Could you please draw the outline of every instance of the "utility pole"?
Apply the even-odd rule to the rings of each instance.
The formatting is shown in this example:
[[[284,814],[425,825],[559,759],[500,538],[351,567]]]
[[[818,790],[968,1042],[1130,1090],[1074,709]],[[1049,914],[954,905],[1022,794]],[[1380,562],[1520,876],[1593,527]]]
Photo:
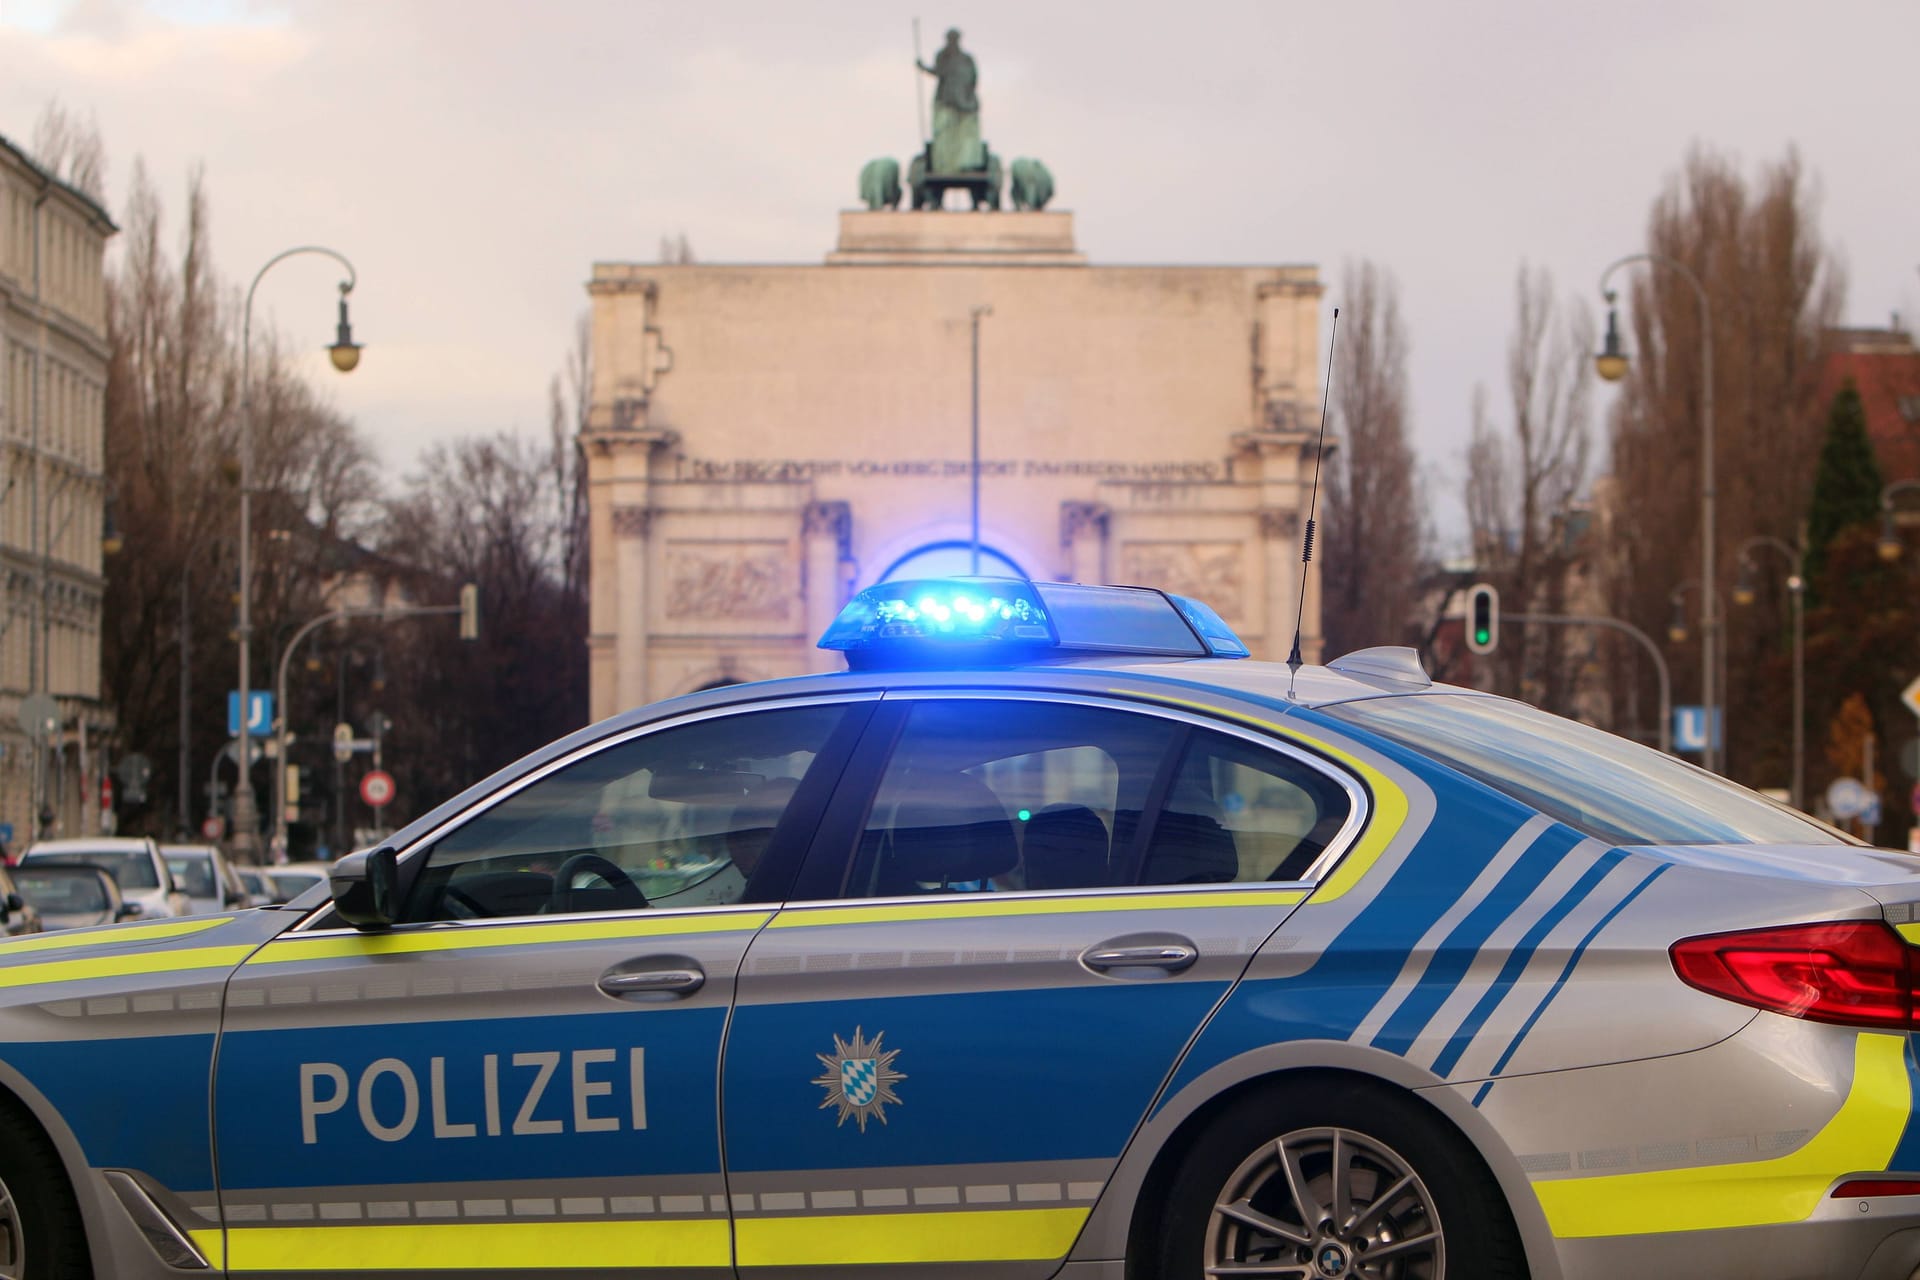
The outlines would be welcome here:
[[[979,576],[981,555],[980,514],[980,320],[993,312],[990,305],[975,305],[971,311],[971,402],[970,465],[971,497],[970,574]]]

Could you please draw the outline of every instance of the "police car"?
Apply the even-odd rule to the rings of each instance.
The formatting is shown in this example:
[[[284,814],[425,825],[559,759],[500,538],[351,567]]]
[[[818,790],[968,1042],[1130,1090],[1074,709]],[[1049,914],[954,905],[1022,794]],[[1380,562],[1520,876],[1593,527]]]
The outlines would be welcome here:
[[[0,1275],[154,1277],[189,1273],[683,1277],[1308,1278],[1907,1277],[1920,1265],[1920,1128],[1914,1125],[1915,874],[1910,866],[1676,760],[1510,701],[1431,684],[1408,650],[1372,650],[1303,670],[1258,662],[1209,609],[1152,591],[975,580],[887,585],[860,594],[824,637],[848,671],[700,693],[632,711],[558,742],[425,816],[288,907],[48,936],[0,945]]]

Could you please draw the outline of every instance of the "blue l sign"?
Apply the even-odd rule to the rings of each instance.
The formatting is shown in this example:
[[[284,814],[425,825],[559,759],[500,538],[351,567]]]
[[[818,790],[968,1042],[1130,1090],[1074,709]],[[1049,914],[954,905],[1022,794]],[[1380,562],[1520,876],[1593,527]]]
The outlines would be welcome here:
[[[1698,704],[1673,707],[1673,724],[1672,737],[1674,750],[1681,752],[1705,752],[1708,739],[1708,724],[1705,708]],[[1713,745],[1717,751],[1722,745],[1723,712],[1716,708],[1712,729]]]
[[[249,690],[249,696],[247,728],[251,734],[258,735],[269,732],[273,722],[273,696],[270,692]],[[228,734],[236,737],[240,731],[240,705],[238,692],[230,690],[228,697]]]

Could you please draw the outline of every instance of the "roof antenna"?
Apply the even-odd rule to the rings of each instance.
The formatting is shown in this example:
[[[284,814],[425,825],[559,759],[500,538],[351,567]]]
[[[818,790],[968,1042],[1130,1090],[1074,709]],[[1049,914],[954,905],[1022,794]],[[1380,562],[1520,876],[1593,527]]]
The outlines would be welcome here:
[[[1305,525],[1299,595],[1296,612],[1296,626],[1291,649],[1287,662],[1290,671],[1288,700],[1297,700],[1294,684],[1303,661],[1301,653],[1301,634],[1308,569],[1312,555],[1317,505],[1317,493],[1324,442],[1333,370],[1334,353],[1337,343],[1339,308],[1334,307],[1326,379],[1323,388],[1323,402],[1308,515]]]

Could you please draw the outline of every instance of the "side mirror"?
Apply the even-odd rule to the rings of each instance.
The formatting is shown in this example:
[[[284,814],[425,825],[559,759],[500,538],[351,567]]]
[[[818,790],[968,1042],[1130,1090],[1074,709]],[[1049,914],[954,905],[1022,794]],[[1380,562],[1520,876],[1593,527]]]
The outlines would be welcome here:
[[[143,909],[140,903],[127,901],[121,903],[115,914],[116,922],[137,918],[143,914]]]
[[[390,928],[398,911],[397,853],[391,847],[382,847],[369,851],[351,854],[334,863],[329,876],[331,892],[338,914],[356,929],[372,931]]]
[[[22,911],[26,905],[25,901],[18,892],[9,892],[5,898],[5,908],[8,913]]]

